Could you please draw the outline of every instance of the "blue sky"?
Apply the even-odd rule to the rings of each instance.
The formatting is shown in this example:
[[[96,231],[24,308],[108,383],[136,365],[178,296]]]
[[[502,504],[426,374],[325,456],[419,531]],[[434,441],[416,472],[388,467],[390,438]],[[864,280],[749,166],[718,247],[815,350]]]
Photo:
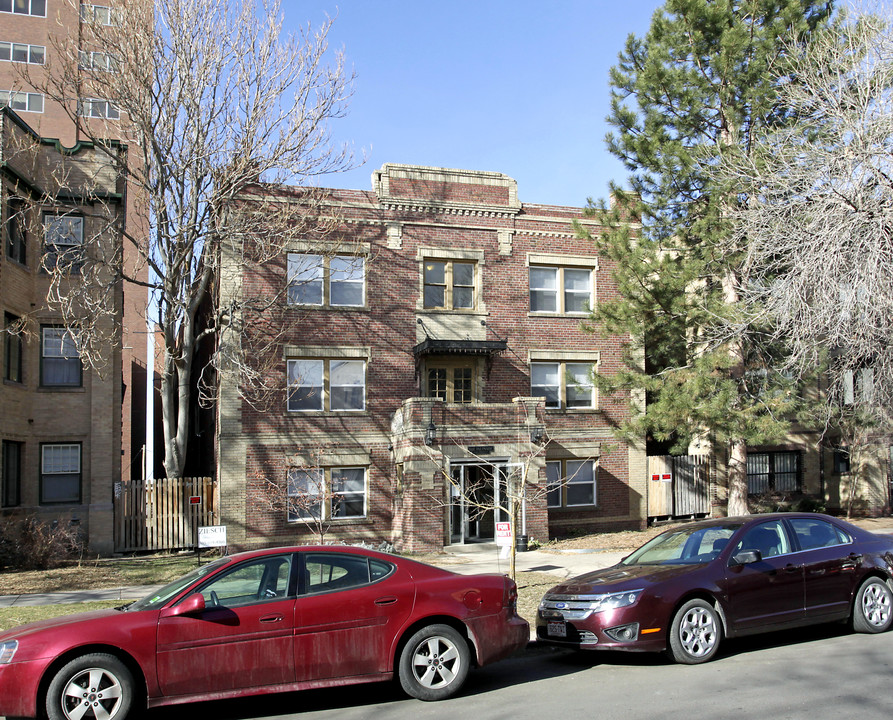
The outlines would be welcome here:
[[[606,116],[609,110],[608,72],[629,33],[645,34],[658,0],[283,0],[286,25],[320,24],[327,14],[336,18],[329,45],[343,48],[348,64],[357,75],[348,117],[332,124],[333,139],[352,144],[358,156],[366,152],[367,162],[356,170],[322,179],[323,186],[369,190],[372,171],[389,162],[502,172],[518,181],[521,202],[582,206],[588,197],[605,197],[610,180],[624,180],[623,167],[605,150]]]

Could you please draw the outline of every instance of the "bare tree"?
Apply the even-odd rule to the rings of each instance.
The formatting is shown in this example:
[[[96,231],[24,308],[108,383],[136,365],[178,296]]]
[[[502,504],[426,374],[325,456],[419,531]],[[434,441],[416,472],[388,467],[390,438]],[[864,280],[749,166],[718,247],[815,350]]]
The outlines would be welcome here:
[[[81,34],[67,33],[55,49],[59,62],[32,72],[26,81],[66,109],[83,139],[121,138],[129,147],[115,165],[129,201],[125,238],[138,260],[128,264],[123,253],[84,249],[91,262],[80,269],[91,282],[68,286],[62,269],[48,268],[61,289],[54,300],[70,322],[81,327],[80,356],[91,363],[97,343],[90,338],[88,318],[114,313],[111,287],[122,278],[148,287],[161,341],[161,393],[164,434],[164,467],[169,478],[182,475],[187,449],[190,409],[198,385],[195,360],[200,347],[207,343],[212,367],[225,370],[250,401],[259,401],[284,384],[274,359],[276,346],[296,318],[284,281],[286,253],[302,241],[325,239],[337,222],[316,212],[321,197],[309,186],[317,176],[347,168],[352,162],[350,151],[332,146],[327,122],[344,115],[353,77],[345,71],[341,53],[328,53],[329,20],[316,31],[305,25],[296,36],[285,34],[279,0],[161,0],[121,3],[111,10],[67,0],[81,15]],[[221,257],[234,267],[250,264],[269,268],[269,282],[243,288],[236,278],[220,277]],[[213,398],[214,372],[202,375]],[[284,183],[300,188],[283,194],[278,187]],[[329,244],[328,254],[342,251]]]
[[[774,339],[784,343],[788,351],[786,369],[807,378],[818,368],[827,368],[832,413],[873,422],[890,417],[893,407],[893,232],[893,33],[889,24],[871,15],[861,15],[846,22],[844,33],[820,33],[809,46],[790,47],[792,69],[778,78],[779,100],[799,120],[793,126],[762,135],[752,156],[726,156],[719,172],[746,197],[732,216],[735,248],[744,250],[749,283],[741,290],[748,312],[739,319],[741,323],[770,328]],[[870,380],[870,391],[857,391],[854,399],[853,379]]]

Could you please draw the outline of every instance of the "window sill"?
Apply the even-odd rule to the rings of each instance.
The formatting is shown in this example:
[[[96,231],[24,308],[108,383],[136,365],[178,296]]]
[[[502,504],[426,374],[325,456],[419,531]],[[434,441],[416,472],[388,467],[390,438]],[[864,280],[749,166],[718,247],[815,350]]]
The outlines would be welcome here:
[[[86,390],[83,385],[79,386],[44,386],[42,385],[37,388],[37,392],[48,393],[60,392],[63,393],[84,393]]]
[[[571,313],[549,312],[545,312],[529,311],[527,315],[530,318],[547,318],[551,319],[558,318],[573,319],[577,320],[589,318],[591,313]]]
[[[287,307],[294,310],[309,311],[323,311],[346,312],[368,312],[372,311],[369,305],[356,306],[324,305],[288,303]]]
[[[366,516],[361,518],[338,518],[328,519],[323,521],[329,528],[354,526],[373,525],[373,521]],[[306,520],[287,520],[287,523],[292,526],[297,525],[303,525],[311,529],[313,524],[317,521],[311,519]]]

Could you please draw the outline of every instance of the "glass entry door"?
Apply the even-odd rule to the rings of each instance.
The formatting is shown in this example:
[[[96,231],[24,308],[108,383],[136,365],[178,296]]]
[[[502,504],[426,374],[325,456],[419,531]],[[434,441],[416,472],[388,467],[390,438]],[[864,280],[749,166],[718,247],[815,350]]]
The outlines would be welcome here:
[[[481,463],[453,463],[451,467],[450,506],[449,518],[451,543],[458,544],[473,542],[492,541],[495,537],[495,523],[508,520],[508,514],[505,510],[505,494],[507,470],[507,463]]]

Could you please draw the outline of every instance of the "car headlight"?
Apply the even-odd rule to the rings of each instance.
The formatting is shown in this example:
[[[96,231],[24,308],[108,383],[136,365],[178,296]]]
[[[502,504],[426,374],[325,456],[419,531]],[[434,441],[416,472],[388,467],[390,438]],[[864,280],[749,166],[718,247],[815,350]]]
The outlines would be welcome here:
[[[18,646],[18,641],[15,640],[9,641],[0,644],[0,664],[7,664],[11,662]]]
[[[547,594],[540,603],[539,610],[545,616],[556,612],[561,614],[565,619],[584,619],[592,614],[631,606],[637,601],[643,591],[641,589],[613,593],[576,595]]]

